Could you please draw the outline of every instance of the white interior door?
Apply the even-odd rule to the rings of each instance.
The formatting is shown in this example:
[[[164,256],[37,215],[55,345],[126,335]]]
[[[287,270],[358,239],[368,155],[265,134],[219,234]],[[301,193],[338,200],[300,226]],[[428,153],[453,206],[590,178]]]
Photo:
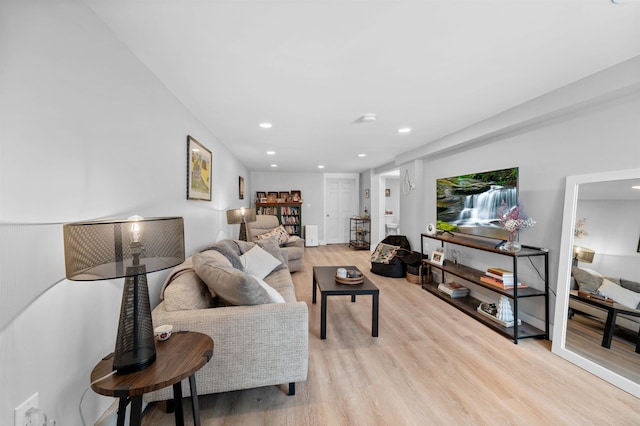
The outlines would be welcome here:
[[[355,177],[326,177],[325,182],[325,238],[327,244],[345,243],[349,243],[349,229],[350,223],[349,219],[358,214],[358,179]]]

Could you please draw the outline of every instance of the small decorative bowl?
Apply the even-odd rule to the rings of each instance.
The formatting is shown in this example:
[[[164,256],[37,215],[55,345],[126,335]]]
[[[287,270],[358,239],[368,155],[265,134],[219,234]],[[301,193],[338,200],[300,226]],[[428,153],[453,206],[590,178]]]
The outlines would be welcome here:
[[[162,325],[160,326],[155,328],[154,331],[156,338],[160,341],[164,341],[170,338],[170,337],[172,333],[173,326],[171,325]]]

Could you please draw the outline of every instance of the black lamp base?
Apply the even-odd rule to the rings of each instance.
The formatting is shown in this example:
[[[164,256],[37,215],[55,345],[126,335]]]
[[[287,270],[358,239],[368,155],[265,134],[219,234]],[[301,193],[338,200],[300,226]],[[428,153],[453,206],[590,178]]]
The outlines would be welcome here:
[[[124,286],[115,352],[114,356],[113,369],[123,373],[142,370],[154,362],[156,358],[155,339],[152,322],[145,266],[141,265],[128,267]]]

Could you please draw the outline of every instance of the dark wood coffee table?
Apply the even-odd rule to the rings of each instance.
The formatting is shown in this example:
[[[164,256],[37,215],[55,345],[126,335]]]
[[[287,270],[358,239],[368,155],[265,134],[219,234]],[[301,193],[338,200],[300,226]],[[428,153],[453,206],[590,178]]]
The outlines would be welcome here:
[[[606,348],[610,348],[612,341],[617,316],[619,313],[633,316],[640,317],[640,311],[617,303],[608,303],[594,298],[581,296],[575,291],[570,291],[570,298],[583,302],[604,310],[608,312],[601,345]],[[640,331],[637,339],[635,352],[640,353]]]
[[[181,331],[173,334],[168,340],[161,342],[156,341],[156,360],[143,370],[126,374],[117,373],[102,380],[97,380],[113,371],[113,354],[108,355],[99,362],[93,370],[90,376],[93,390],[98,394],[119,398],[118,418],[117,422],[119,426],[124,424],[126,406],[131,402],[130,425],[140,425],[142,414],[142,400],[143,394],[173,385],[175,408],[175,419],[177,425],[184,425],[181,381],[188,377],[190,385],[194,421],[194,425],[200,425],[197,390],[194,374],[210,360],[213,350],[213,341],[208,335],[195,332]]]
[[[356,301],[356,295],[372,295],[372,336],[378,338],[379,289],[365,276],[363,284],[340,284],[335,281],[335,276],[337,268],[344,268],[348,270],[359,270],[354,266],[315,266],[313,269],[313,290],[312,303],[316,304],[316,292],[319,287],[321,295],[321,328],[320,335],[321,339],[326,339],[327,296],[331,296],[350,295],[352,303]]]

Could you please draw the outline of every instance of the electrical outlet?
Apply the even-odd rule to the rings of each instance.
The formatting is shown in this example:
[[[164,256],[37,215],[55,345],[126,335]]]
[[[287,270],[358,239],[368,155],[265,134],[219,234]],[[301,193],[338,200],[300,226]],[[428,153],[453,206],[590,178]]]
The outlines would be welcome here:
[[[38,408],[38,393],[36,393],[30,397],[20,405],[14,409],[14,426],[24,426],[25,418],[25,413],[31,408]]]

